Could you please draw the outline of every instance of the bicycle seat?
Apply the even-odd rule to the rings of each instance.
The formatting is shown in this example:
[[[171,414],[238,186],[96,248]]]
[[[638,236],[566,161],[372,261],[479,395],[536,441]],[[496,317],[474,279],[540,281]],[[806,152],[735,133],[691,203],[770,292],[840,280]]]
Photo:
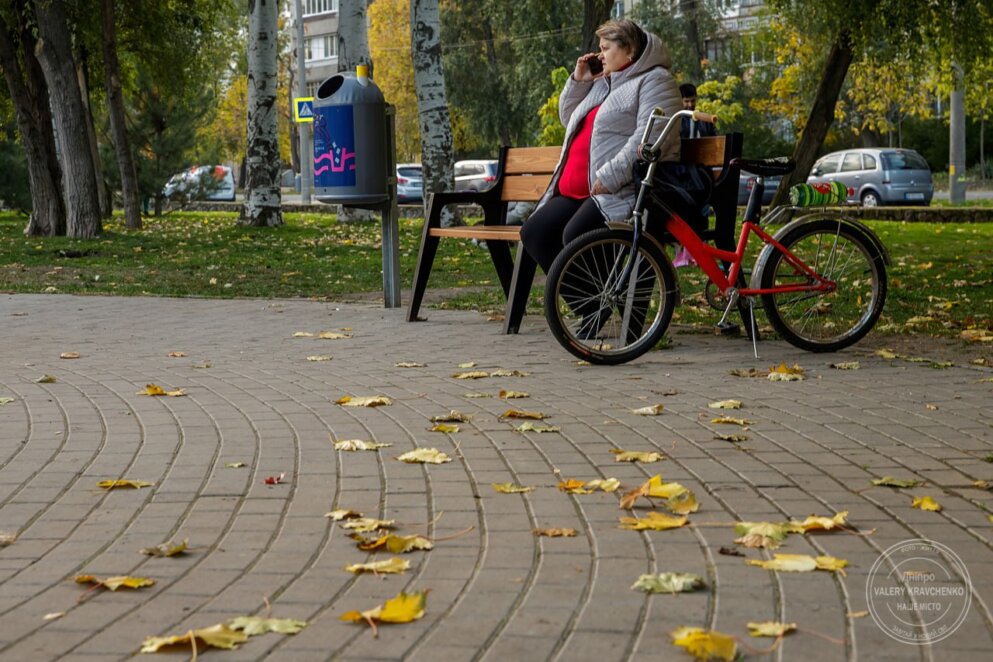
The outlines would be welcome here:
[[[736,166],[753,174],[760,176],[771,176],[784,175],[793,171],[795,167],[795,163],[792,159],[784,157],[769,159],[757,159],[735,158],[729,163],[733,166]]]

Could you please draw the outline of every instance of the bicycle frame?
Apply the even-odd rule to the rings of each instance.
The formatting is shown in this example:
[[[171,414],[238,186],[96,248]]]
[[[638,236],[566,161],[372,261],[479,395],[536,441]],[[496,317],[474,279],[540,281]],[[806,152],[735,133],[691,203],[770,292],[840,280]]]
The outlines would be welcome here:
[[[669,210],[670,216],[664,221],[664,228],[682,244],[722,294],[734,288],[741,270],[748,239],[754,233],[781,252],[789,264],[809,278],[809,284],[782,285],[770,288],[738,288],[738,294],[745,297],[765,294],[795,292],[830,292],[836,290],[836,283],[815,272],[753,221],[745,219],[735,252],[726,251],[706,244],[678,214]],[[647,189],[651,186],[658,162],[657,158],[661,145],[676,125],[676,120],[686,116],[713,122],[713,117],[696,111],[681,110],[672,115],[658,138],[649,146],[648,141],[656,121],[665,117],[662,108],[654,108],[641,141],[640,155],[650,163],[645,175],[640,184],[633,214],[633,234],[631,250],[632,259],[636,254],[645,224],[644,208]],[[634,264],[634,259],[628,261],[623,273],[615,287],[615,294],[620,294],[629,278]],[[721,266],[722,261],[732,266],[726,275]]]

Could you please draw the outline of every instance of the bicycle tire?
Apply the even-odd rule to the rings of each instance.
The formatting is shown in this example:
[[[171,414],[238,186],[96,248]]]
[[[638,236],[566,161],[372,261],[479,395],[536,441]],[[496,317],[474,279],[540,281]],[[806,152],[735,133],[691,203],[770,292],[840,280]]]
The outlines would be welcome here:
[[[822,218],[808,220],[786,230],[777,240],[816,273],[837,283],[837,288],[832,292],[800,292],[764,294],[762,300],[769,321],[781,336],[796,347],[815,352],[833,352],[852,345],[870,332],[882,313],[887,291],[887,277],[884,258],[876,242],[861,227],[837,218]],[[760,286],[765,289],[783,285],[810,282],[810,278],[784,260],[784,254],[770,245],[765,261],[760,256]]]
[[[545,289],[545,312],[552,335],[570,354],[594,364],[613,365],[628,362],[651,350],[663,336],[670,323],[678,293],[676,275],[668,258],[655,242],[646,237],[641,239],[628,286],[619,294],[614,293],[615,286],[631,256],[632,231],[620,229],[603,228],[586,233],[569,243],[557,257],[547,275]]]

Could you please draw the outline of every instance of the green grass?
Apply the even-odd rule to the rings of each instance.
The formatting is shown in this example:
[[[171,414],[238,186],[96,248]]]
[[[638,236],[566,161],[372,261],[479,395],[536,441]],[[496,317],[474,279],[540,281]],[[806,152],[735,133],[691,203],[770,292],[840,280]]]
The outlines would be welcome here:
[[[374,296],[382,292],[379,222],[338,224],[332,214],[286,214],[286,225],[271,229],[238,227],[233,213],[212,213],[176,213],[160,218],[146,218],[142,231],[126,231],[119,217],[105,224],[104,235],[88,242],[61,238],[25,238],[25,218],[11,213],[0,214],[0,291],[172,296],[285,298],[290,297],[344,298],[360,293]],[[890,288],[884,315],[877,328],[889,332],[957,336],[963,328],[993,328],[993,224],[940,224],[869,222],[891,253]],[[431,292],[446,291],[440,307],[501,311],[505,302],[486,250],[461,240],[442,240],[429,285]],[[697,269],[678,269],[683,298],[674,322],[711,327],[720,316],[703,300],[704,275]],[[401,220],[401,285],[410,287],[420,237],[421,219]],[[528,311],[541,313],[541,287],[533,288]]]

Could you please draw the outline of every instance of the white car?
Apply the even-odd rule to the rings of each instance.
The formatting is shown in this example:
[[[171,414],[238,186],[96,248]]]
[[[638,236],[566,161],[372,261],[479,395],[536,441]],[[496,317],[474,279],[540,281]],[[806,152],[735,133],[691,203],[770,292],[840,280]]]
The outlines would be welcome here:
[[[188,202],[194,200],[229,201],[235,201],[235,186],[232,169],[226,166],[196,166],[172,176],[162,190],[162,194],[166,199]]]

